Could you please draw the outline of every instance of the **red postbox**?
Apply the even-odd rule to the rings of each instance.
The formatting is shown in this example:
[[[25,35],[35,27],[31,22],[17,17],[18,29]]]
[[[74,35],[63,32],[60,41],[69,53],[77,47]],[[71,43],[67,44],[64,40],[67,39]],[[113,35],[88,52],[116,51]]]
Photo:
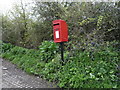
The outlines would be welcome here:
[[[54,20],[53,23],[53,28],[54,38],[54,42],[58,43],[63,42],[67,42],[68,40],[68,28],[66,22],[63,20]]]

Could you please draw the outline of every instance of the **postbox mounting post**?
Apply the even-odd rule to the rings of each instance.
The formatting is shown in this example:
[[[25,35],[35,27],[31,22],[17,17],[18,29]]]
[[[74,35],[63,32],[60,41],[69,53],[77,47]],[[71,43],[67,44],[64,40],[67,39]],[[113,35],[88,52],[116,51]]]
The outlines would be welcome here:
[[[61,55],[61,61],[63,66],[64,62],[64,46],[63,48],[64,44],[65,43],[61,42],[60,43]]]

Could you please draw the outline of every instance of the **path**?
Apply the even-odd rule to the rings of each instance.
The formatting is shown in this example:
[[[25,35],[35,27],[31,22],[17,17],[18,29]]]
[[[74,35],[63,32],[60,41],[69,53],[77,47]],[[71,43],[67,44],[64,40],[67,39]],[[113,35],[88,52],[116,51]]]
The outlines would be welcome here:
[[[2,88],[52,88],[56,87],[55,84],[49,82],[44,80],[37,76],[29,75],[20,69],[18,69],[16,65],[13,64],[6,60],[0,59],[1,62],[2,60]]]

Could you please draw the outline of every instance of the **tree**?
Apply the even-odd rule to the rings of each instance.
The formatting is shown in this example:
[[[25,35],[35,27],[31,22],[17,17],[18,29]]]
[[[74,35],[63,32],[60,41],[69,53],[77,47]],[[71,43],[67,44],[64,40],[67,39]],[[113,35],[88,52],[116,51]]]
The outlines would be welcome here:
[[[52,21],[58,19],[62,19],[66,21],[68,25],[69,35],[69,42],[66,46],[74,48],[88,49],[93,46],[93,42],[95,46],[96,45],[100,44],[106,41],[108,41],[119,40],[120,36],[119,29],[119,22],[118,18],[120,17],[119,12],[119,2],[113,3],[115,2],[104,3],[106,2],[43,2],[35,1],[31,11],[29,8],[29,11],[26,10],[27,6],[22,3],[22,0],[20,5],[16,5],[12,11],[11,17],[9,17],[8,21],[10,25],[5,24],[8,30],[9,29],[11,28],[11,32],[10,36],[13,37],[13,34],[16,40],[10,39],[9,40],[15,43],[18,45],[26,47],[37,47],[42,41],[47,40],[53,40],[53,34]],[[7,41],[7,37],[5,40]],[[70,45],[75,45],[73,46]]]
[[[7,15],[3,15],[3,13],[0,17],[1,26],[2,34],[2,40],[5,42],[10,42],[14,44],[15,40],[15,39],[14,36],[15,38],[13,30],[12,26],[13,28],[11,20]]]
[[[29,13],[26,12],[26,6],[24,5],[23,4],[22,0],[21,0],[21,4],[19,5],[16,4],[14,7],[13,11],[11,11],[12,17],[12,22],[14,29],[15,33],[17,37],[16,45],[25,46],[27,42],[26,37],[27,39],[28,33],[27,35],[28,29],[28,25],[27,27],[29,18]]]

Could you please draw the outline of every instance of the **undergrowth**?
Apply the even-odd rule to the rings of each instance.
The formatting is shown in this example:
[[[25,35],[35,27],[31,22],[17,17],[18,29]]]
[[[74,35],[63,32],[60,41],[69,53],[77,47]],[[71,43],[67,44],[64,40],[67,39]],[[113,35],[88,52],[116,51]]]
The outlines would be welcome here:
[[[73,53],[76,55],[72,56],[69,55],[70,53],[66,51],[64,57],[65,55],[65,61],[66,59],[65,65],[62,66],[60,62],[60,55],[58,51],[58,45],[52,42],[46,41],[39,46],[39,50],[29,49],[12,45],[9,43],[1,43],[2,51],[1,49],[2,54],[0,56],[10,61],[14,64],[15,64],[20,68],[30,74],[38,75],[47,80],[57,82],[59,87],[68,88],[120,88],[118,76],[115,74],[119,73],[118,69],[117,69],[119,61],[120,58],[119,53],[115,48],[111,46],[107,47],[102,47],[102,49],[97,50],[91,53],[92,52],[86,51],[77,51]]]

